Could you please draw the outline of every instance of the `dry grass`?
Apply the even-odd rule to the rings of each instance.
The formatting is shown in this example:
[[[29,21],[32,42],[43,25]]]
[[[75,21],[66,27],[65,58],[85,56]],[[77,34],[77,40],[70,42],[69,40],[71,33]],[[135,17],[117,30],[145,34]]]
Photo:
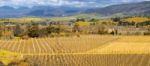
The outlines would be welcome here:
[[[3,49],[8,50],[13,52],[24,53],[73,53],[84,52],[88,50],[93,49],[100,46],[105,45],[105,43],[109,42],[113,40],[117,39],[117,37],[109,36],[103,36],[94,35],[90,36],[81,36],[80,38],[76,37],[63,37],[47,38],[33,38],[26,40],[17,40],[19,39],[13,40],[0,40],[0,47]]]
[[[23,54],[24,56],[28,58],[28,61],[32,64],[30,65],[39,66],[150,66],[150,46],[149,41],[150,43],[150,37],[148,36],[121,36],[95,35],[88,35],[90,36],[84,35],[86,36],[81,36],[80,38],[76,37],[70,37],[50,38],[41,38],[25,40],[0,40],[0,47],[3,49]]]
[[[101,48],[102,47],[96,48],[93,50],[87,51],[93,53],[108,54],[150,54],[150,46],[149,41],[150,43],[150,37],[148,36],[120,36],[120,40],[119,38],[118,40],[111,43],[105,47]]]

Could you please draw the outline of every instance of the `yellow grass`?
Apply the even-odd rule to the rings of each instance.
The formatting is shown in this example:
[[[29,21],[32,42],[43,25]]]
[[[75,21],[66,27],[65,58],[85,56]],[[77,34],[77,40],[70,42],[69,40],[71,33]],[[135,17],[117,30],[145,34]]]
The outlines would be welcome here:
[[[150,37],[148,36],[119,36],[119,39],[111,43],[109,43],[109,45],[102,48],[101,47],[93,49],[94,50],[87,51],[93,53],[108,54],[150,54],[150,46],[149,41],[150,43]]]
[[[75,37],[69,37],[49,38],[34,38],[27,40],[10,40],[6,41],[4,40],[0,40],[0,45],[2,49],[9,50],[13,52],[21,53],[22,54],[28,58],[31,63],[35,63],[39,65],[40,66],[63,66],[61,65],[68,66],[148,66],[150,65],[149,63],[150,57],[149,59],[150,50],[150,46],[149,41],[150,43],[150,37],[148,36],[121,36],[101,35],[81,35],[81,37],[80,38],[73,36]]]
[[[86,26],[90,25],[91,22],[84,22],[80,21],[76,23],[79,24],[81,26]]]
[[[45,54],[49,54],[53,53],[60,54],[66,53],[67,54],[88,54],[92,53],[101,54],[106,54],[104,53],[108,52],[108,54],[114,53],[123,54],[128,54],[126,53],[133,54],[140,54],[144,53],[145,54],[150,53],[150,47],[149,49],[150,43],[149,45],[150,39],[150,37],[148,36],[102,36],[100,35],[86,36],[87,35],[83,36],[83,34],[80,38],[74,37],[68,37],[50,38],[37,38],[26,40],[11,40],[4,42],[6,41],[0,40],[0,42],[3,44],[0,44],[1,48],[4,49],[19,53],[26,54],[39,54],[37,53]],[[33,48],[32,50],[29,48]],[[14,48],[16,47],[17,49]]]
[[[125,19],[126,21],[131,22],[135,22],[139,23],[140,22],[144,22],[150,20],[149,18],[145,17],[135,17],[131,18]]]
[[[20,55],[16,53],[11,52],[0,49],[0,61],[6,65],[10,64],[8,63],[19,61],[19,58],[21,60],[22,59],[21,55]]]

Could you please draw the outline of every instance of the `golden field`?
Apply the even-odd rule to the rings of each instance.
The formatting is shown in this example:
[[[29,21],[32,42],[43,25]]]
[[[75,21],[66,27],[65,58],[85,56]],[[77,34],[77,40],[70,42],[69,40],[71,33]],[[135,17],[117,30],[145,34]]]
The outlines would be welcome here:
[[[129,18],[125,19],[125,21],[130,22],[135,22],[139,23],[149,21],[150,19],[146,17],[131,17],[133,18]]]
[[[0,45],[1,49],[17,53],[24,55],[24,57],[28,58],[28,61],[34,66],[150,66],[150,46],[149,41],[150,43],[150,37],[148,36],[122,36],[102,35],[81,35],[81,37],[75,37],[77,36],[71,37],[65,37],[45,38],[33,38],[26,40],[15,39],[11,40],[0,40]]]

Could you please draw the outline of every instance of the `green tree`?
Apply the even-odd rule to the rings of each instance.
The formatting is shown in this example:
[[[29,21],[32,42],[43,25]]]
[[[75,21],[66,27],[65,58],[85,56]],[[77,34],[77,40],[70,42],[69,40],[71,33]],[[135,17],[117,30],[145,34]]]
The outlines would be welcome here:
[[[63,31],[63,27],[62,29],[61,25],[49,25],[47,28],[47,30],[49,34],[54,33],[58,33],[58,34]]]
[[[39,37],[40,35],[39,30],[39,26],[37,25],[32,25],[34,26],[30,26],[32,27],[28,29],[28,36],[30,37],[34,37],[32,38],[36,37]]]

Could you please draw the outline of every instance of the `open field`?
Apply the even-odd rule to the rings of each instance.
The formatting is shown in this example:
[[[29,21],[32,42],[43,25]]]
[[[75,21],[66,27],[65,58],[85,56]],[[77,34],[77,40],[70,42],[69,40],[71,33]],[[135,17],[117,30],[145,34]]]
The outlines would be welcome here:
[[[41,38],[34,38],[26,40],[16,40],[18,39],[10,40],[0,40],[0,45],[1,49],[7,50],[13,52],[19,53],[23,55],[24,55],[31,64],[31,65],[36,66],[150,66],[150,46],[149,41],[150,43],[150,37],[148,36],[123,36],[99,35],[87,35],[89,36],[84,35],[79,38],[77,37],[69,37]]]

